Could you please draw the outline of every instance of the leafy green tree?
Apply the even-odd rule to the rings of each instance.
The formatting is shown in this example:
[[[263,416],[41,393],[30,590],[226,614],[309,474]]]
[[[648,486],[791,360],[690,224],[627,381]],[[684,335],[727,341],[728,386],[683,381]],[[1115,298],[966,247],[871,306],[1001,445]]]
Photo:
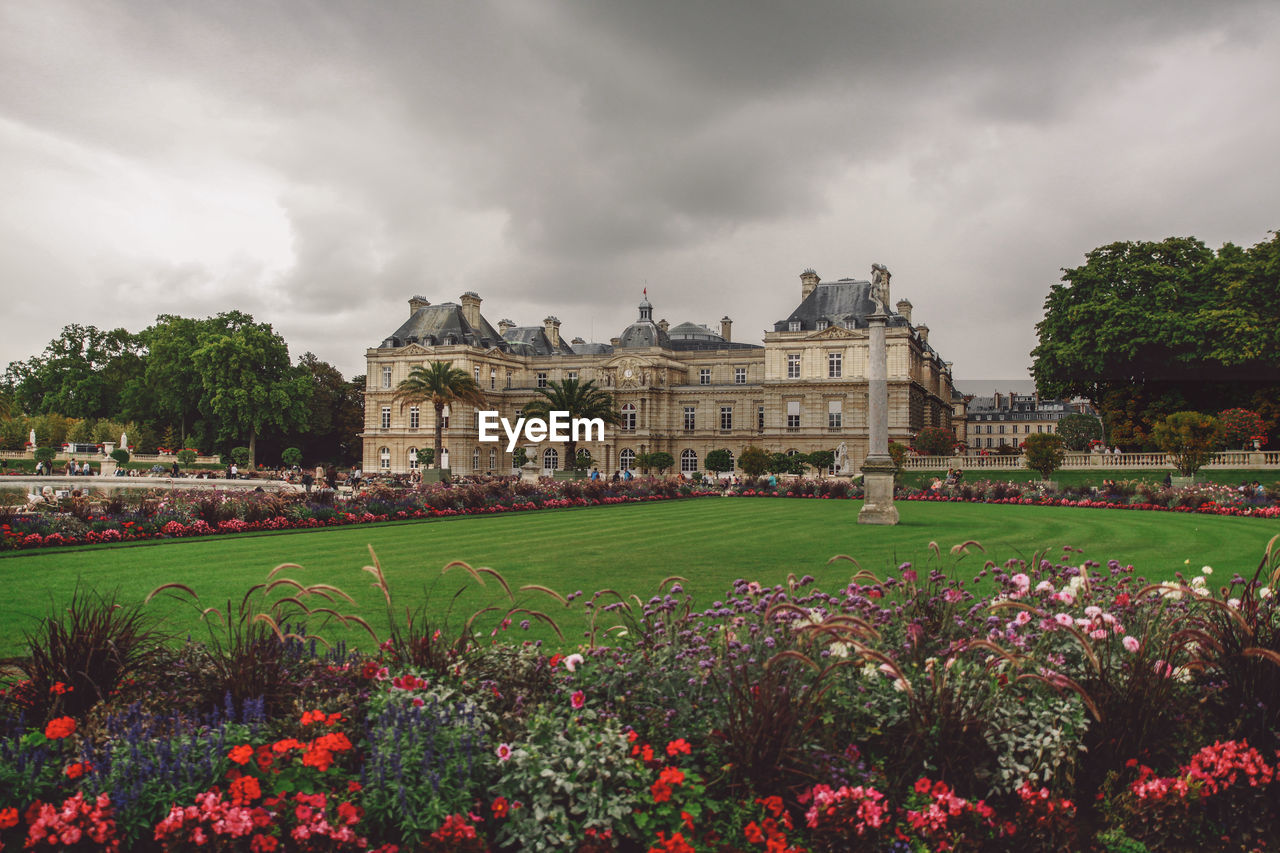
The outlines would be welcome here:
[[[738,461],[738,465],[745,474],[751,477],[759,477],[768,470],[770,459],[768,452],[757,446],[749,446],[741,452]]]
[[[118,465],[122,466],[128,463],[131,457],[127,449],[121,448],[116,448],[110,455],[112,459],[116,461]]]
[[[170,315],[159,315],[153,325],[140,332],[138,337],[146,352],[144,373],[127,383],[121,394],[122,413],[131,419],[152,425],[159,434],[166,427],[175,428],[178,444],[202,418],[202,408],[206,403],[201,374],[193,355],[208,335],[228,332],[233,324],[251,322],[252,318],[237,311],[202,320]]]
[[[724,449],[715,449],[707,453],[704,463],[705,468],[709,471],[717,474],[733,470],[734,462],[731,451]]]
[[[33,455],[34,459],[37,463],[43,462],[51,464],[56,456],[56,451],[53,447],[41,446],[36,448]]]
[[[176,455],[178,462],[183,466],[189,466],[195,464],[197,455],[194,450],[187,448],[179,451]]]
[[[924,427],[915,437],[915,446],[921,453],[931,456],[947,456],[952,453],[955,443],[955,437],[952,431],[939,427]]]
[[[415,453],[420,467],[430,467],[435,457],[433,448],[422,448]]]
[[[23,451],[29,440],[29,433],[23,418],[15,417],[13,418],[0,420],[0,450],[11,451]]]
[[[1065,443],[1060,435],[1053,433],[1042,433],[1027,435],[1023,443],[1027,467],[1040,473],[1043,480],[1049,480],[1053,472],[1061,466],[1065,458]]]
[[[643,471],[647,472],[651,469],[660,474],[673,467],[675,463],[674,456],[664,451],[657,451],[638,454],[636,458],[636,464]]]
[[[582,471],[592,468],[593,460],[590,451],[586,448],[582,448],[577,450],[573,457],[565,457],[574,459],[573,470]]]
[[[583,382],[574,378],[568,378],[560,382],[550,381],[546,387],[534,389],[542,398],[533,400],[523,407],[522,414],[528,417],[548,418],[551,411],[567,411],[570,418],[600,419],[607,425],[617,425],[621,419],[617,406],[611,394],[596,387],[593,380]],[[570,430],[569,440],[564,443],[566,460],[576,459],[576,442]]]
[[[309,377],[291,364],[286,343],[266,324],[254,323],[246,316],[233,322],[226,332],[207,334],[192,355],[199,374],[206,413],[217,419],[220,439],[248,438],[249,464],[251,468],[256,462],[256,441],[265,430],[304,431],[308,428],[312,384]]]
[[[299,466],[304,458],[301,450],[296,447],[287,447],[281,454],[281,460],[283,464],[288,467],[292,467]]]
[[[240,446],[231,449],[230,454],[231,458],[240,468],[250,464],[250,452],[248,447]]]
[[[1184,476],[1192,476],[1211,459],[1213,454],[1222,444],[1222,429],[1216,418],[1199,412],[1183,411],[1168,416],[1154,426],[1153,436],[1163,451],[1170,456],[1175,468]]]
[[[528,454],[524,447],[516,447],[512,452],[512,465],[516,468],[521,468],[528,460]]]
[[[1045,303],[1045,318],[1036,326],[1040,342],[1033,352],[1032,372],[1042,395],[1057,397],[1087,395],[1105,417],[1110,440],[1123,446],[1149,446],[1155,443],[1152,427],[1167,414],[1182,410],[1216,411],[1237,406],[1260,410],[1280,396],[1280,287],[1280,234],[1246,251],[1228,243],[1216,253],[1194,238],[1170,238],[1160,242],[1117,242],[1088,252],[1084,266],[1063,271],[1062,283],[1052,287]]]
[[[402,380],[397,387],[394,397],[403,406],[410,403],[431,402],[435,412],[433,459],[442,459],[443,443],[443,411],[445,407],[461,402],[479,407],[484,404],[484,395],[472,376],[465,371],[454,367],[452,361],[432,363],[414,368],[406,379]]]
[[[364,385],[363,376],[358,387],[346,379],[336,367],[307,352],[298,359],[298,366],[310,379],[312,387],[307,429],[301,445],[307,458],[336,459],[351,462],[361,458],[362,447],[358,435],[363,428],[364,410],[362,389]]]
[[[818,471],[820,476],[834,465],[835,461],[835,452],[832,450],[819,450],[809,453],[807,459],[808,463]]]
[[[1223,440],[1226,447],[1233,448],[1250,449],[1255,438],[1264,446],[1267,440],[1265,425],[1261,416],[1256,412],[1240,408],[1221,411],[1217,417],[1221,427]]]
[[[1101,439],[1103,434],[1101,421],[1095,416],[1076,412],[1065,415],[1057,422],[1057,435],[1061,436],[1066,449],[1077,452],[1087,451],[1092,441]]]
[[[115,416],[120,406],[120,390],[144,369],[141,348],[137,338],[124,329],[105,331],[91,325],[72,324],[65,327],[59,336],[49,343],[41,355],[32,357],[23,362],[11,362],[6,371],[6,385],[12,389],[18,404],[23,410],[34,413],[57,413],[71,417],[92,419]]]

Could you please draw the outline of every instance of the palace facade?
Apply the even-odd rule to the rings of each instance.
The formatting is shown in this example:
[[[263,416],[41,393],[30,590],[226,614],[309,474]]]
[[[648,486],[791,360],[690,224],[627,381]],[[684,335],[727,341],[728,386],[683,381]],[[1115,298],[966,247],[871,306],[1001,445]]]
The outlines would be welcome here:
[[[417,468],[417,450],[433,445],[435,411],[430,404],[403,406],[393,399],[396,387],[415,366],[443,360],[471,373],[486,396],[486,408],[514,422],[521,407],[538,396],[535,389],[569,378],[592,381],[616,397],[622,423],[606,428],[605,441],[579,442],[603,473],[634,467],[637,453],[670,452],[681,472],[701,471],[708,452],[727,448],[735,459],[752,444],[771,452],[804,453],[846,446],[851,472],[857,472],[867,452],[868,317],[878,309],[869,281],[845,278],[825,283],[811,268],[800,275],[799,304],[758,344],[734,342],[730,317],[721,318],[718,331],[688,321],[675,326],[658,319],[646,295],[638,306],[638,318],[607,344],[563,339],[558,318],[549,315],[540,326],[518,326],[506,318],[494,326],[481,314],[481,297],[469,291],[456,302],[433,304],[420,296],[409,300],[409,317],[367,354],[363,469],[401,474]],[[887,312],[889,440],[907,443],[924,426],[952,427],[954,391],[950,366],[928,343],[929,327],[912,322],[912,304],[904,299]],[[476,409],[460,405],[446,411],[444,429],[445,465],[457,473],[511,473],[512,461],[505,442],[479,442]],[[567,467],[562,444],[544,443],[536,447],[536,460],[547,472]]]

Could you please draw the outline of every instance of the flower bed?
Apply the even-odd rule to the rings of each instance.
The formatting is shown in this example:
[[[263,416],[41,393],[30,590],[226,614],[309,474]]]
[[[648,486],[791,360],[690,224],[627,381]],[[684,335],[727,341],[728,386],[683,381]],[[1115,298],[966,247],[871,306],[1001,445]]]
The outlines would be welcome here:
[[[808,576],[769,588],[742,579],[709,607],[698,611],[674,578],[645,602],[604,590],[587,597],[531,588],[456,625],[407,618],[376,565],[368,569],[385,596],[393,627],[372,656],[323,651],[299,626],[341,606],[333,586],[296,584],[276,572],[201,643],[168,648],[140,629],[139,610],[82,599],[58,610],[36,634],[24,679],[6,685],[0,731],[0,844],[64,849],[845,851],[922,850],[1256,850],[1280,844],[1280,606],[1280,553],[1268,553],[1256,572],[1217,579],[1209,566],[1171,583],[1148,584],[1123,563],[1075,562],[1069,548],[1058,558],[986,566],[973,581],[951,580],[941,551],[930,566],[901,565],[886,578],[858,570],[844,586],[823,591]],[[526,620],[548,618],[536,600],[587,611],[591,628],[576,652],[549,654],[518,636]],[[95,648],[111,647],[124,657],[114,669],[65,645],[39,644],[64,618],[92,628]]]

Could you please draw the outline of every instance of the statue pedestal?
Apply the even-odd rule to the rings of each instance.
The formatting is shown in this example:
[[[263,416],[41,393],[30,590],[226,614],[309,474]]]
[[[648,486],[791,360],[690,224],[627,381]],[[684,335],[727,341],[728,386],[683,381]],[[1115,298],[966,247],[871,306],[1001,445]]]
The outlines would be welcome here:
[[[541,474],[541,470],[540,466],[530,459],[521,468],[520,478],[522,482],[538,483]]]
[[[858,524],[895,525],[899,523],[899,514],[894,501],[894,486],[896,469],[891,458],[887,456],[881,457],[869,456],[862,466],[864,489],[864,504],[858,515]]]

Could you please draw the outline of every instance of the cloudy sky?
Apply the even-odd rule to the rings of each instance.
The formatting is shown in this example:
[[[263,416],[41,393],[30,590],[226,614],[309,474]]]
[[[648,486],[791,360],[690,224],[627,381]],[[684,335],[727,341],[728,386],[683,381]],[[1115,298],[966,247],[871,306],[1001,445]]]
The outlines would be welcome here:
[[[1046,291],[1091,248],[1116,240],[1194,235],[1213,245],[1258,243],[1280,225],[1280,109],[1280,5],[1267,2],[962,2],[946,0],[863,2],[600,2],[89,2],[0,3],[0,365],[35,354],[69,322],[140,330],[161,313],[201,316],[238,308],[274,325],[297,356],[309,349],[350,375],[364,372],[363,352],[401,324],[414,293],[439,303],[476,290],[487,318],[535,325],[554,312],[567,336],[606,341],[633,320],[645,285],[658,317],[711,324],[730,314],[736,339],[754,342],[798,303],[800,271],[813,266],[823,278],[866,277],[876,261],[893,271],[893,299],[906,296],[959,379],[1024,378]]]

